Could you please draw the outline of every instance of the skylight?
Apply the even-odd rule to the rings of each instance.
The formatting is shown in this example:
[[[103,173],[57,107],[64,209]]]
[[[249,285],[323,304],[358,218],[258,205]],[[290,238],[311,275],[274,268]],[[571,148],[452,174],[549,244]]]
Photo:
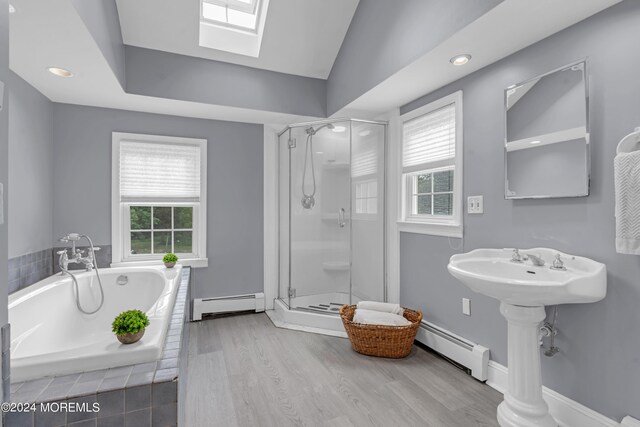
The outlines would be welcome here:
[[[207,21],[213,24],[226,26],[233,28],[256,32],[257,28],[260,2],[259,0],[202,0],[202,20]]]
[[[258,57],[260,49],[269,0],[201,0],[200,33],[200,46],[251,56]]]

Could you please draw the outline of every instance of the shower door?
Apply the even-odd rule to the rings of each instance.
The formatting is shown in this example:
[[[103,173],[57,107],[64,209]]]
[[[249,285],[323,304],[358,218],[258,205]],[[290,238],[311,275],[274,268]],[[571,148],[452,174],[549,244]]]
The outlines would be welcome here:
[[[361,299],[384,300],[384,175],[385,125],[347,120],[291,126],[279,139],[280,284],[279,297],[292,309],[336,314],[342,304],[354,303]]]
[[[350,287],[350,127],[348,122],[337,122],[329,126],[322,124],[292,128],[291,134],[292,144],[287,136],[289,180],[288,202],[289,224],[289,275],[290,284],[287,294],[289,307],[324,312],[336,312],[342,304],[349,303]],[[315,200],[312,207],[303,203],[303,198]]]

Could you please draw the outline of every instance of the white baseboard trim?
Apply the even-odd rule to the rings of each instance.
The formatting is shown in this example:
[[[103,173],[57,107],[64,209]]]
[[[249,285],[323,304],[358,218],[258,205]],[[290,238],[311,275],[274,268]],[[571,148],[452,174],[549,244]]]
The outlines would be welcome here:
[[[197,299],[193,299],[193,309],[192,320],[197,321],[202,320],[202,314],[208,314],[223,313],[241,311],[254,310],[257,312],[261,312],[265,310],[265,300],[264,293],[258,293],[254,294],[238,295],[233,296],[213,298]]]
[[[549,411],[561,427],[640,427],[638,421],[628,417],[620,423],[601,414],[548,388],[543,386],[543,396],[549,407]],[[507,388],[508,380],[508,369],[504,366],[493,361],[489,361],[488,368],[488,378],[486,383],[493,388],[504,394]]]
[[[624,418],[620,424],[621,427],[640,427],[640,420],[638,420],[629,416],[628,416]]]

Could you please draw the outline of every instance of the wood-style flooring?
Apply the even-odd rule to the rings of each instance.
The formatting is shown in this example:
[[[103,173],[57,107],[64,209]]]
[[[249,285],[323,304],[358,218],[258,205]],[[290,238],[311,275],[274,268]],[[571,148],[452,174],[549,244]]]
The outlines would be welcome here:
[[[415,346],[411,355],[405,359],[395,360],[367,357],[354,352],[346,339],[275,328],[265,313],[221,317],[190,324],[190,336],[186,406],[186,427],[233,426],[370,426],[393,427],[413,426],[438,427],[497,426],[495,414],[502,395],[488,386],[477,381],[436,355]]]

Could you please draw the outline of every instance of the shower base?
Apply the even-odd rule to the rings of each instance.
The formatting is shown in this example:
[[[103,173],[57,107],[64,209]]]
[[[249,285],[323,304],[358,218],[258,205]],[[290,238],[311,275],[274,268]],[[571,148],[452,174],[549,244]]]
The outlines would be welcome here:
[[[291,298],[291,309],[286,303],[280,299],[274,300],[274,309],[266,312],[276,327],[318,333],[327,335],[345,337],[347,336],[338,312],[339,308],[344,304],[349,304],[349,294],[345,293],[329,293]],[[350,303],[355,304],[361,299],[353,295]]]

